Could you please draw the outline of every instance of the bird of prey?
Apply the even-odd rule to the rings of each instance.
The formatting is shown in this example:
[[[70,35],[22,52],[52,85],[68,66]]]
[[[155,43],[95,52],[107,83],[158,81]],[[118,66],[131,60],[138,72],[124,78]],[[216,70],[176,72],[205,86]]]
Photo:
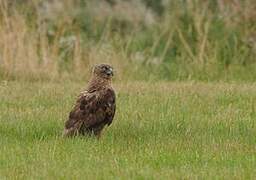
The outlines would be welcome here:
[[[107,124],[108,126],[112,123],[115,113],[116,105],[116,101],[115,92],[111,85],[111,81],[113,76],[113,69],[110,65],[106,64],[100,64],[95,66],[92,73],[92,77],[85,91],[81,92],[71,112],[70,112],[68,120],[65,122],[65,126],[63,135],[64,137],[69,136],[84,135],[95,136],[99,138],[102,130]]]

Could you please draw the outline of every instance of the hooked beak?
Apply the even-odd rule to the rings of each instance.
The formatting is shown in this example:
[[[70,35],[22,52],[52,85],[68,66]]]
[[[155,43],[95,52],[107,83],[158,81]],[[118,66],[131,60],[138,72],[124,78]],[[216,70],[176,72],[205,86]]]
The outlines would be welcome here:
[[[110,75],[113,76],[114,75],[113,70],[111,67],[106,73],[109,77]]]

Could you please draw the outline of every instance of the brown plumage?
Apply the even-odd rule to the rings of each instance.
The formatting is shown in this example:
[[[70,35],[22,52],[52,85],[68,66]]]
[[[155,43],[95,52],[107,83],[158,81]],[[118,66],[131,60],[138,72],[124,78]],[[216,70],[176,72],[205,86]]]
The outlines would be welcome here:
[[[113,74],[113,68],[106,64],[95,65],[92,77],[86,90],[81,93],[78,98],[75,105],[69,115],[68,119],[65,123],[64,136],[87,135],[94,135],[100,138],[100,134],[103,129],[105,125],[111,125],[115,112],[116,105],[115,104],[115,93],[111,85],[111,81]]]

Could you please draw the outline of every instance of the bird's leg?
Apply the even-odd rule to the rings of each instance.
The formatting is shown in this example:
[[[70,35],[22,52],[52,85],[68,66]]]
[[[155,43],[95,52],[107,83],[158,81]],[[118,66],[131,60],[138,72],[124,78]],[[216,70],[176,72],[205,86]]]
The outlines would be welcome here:
[[[101,132],[97,133],[99,134],[96,134],[96,138],[99,140],[101,136]]]
[[[99,130],[95,130],[94,132],[93,130],[93,135],[99,140],[101,136],[101,131]]]

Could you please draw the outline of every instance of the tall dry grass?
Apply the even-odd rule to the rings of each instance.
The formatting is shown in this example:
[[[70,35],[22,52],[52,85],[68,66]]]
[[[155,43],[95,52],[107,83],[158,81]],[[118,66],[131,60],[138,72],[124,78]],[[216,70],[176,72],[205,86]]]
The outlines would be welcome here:
[[[125,1],[117,0],[112,3],[105,1],[86,1],[78,0],[70,1],[66,0],[62,1],[57,0],[49,1],[25,1],[21,3],[17,0],[13,1],[0,0],[0,71],[3,78],[42,78],[53,79],[64,77],[86,78],[93,64],[104,62],[114,64],[121,79],[199,79],[203,80],[226,79],[253,80],[256,76],[253,69],[256,63],[255,57],[256,49],[255,31],[256,27],[256,3],[252,0],[243,1],[233,0],[204,1],[200,0],[190,1],[157,1],[152,4],[142,2],[152,2],[150,1]],[[157,12],[154,7],[163,7]],[[159,6],[152,6],[158,3]]]
[[[61,76],[67,77],[71,74],[84,76],[88,75],[89,70],[93,64],[104,61],[105,62],[114,63],[115,59],[119,59],[118,54],[114,53],[113,49],[102,44],[95,47],[86,47],[82,48],[81,41],[81,32],[72,27],[72,16],[62,16],[67,8],[75,5],[70,1],[66,1],[62,4],[63,6],[60,13],[62,12],[61,17],[54,21],[54,29],[52,29],[48,23],[50,17],[45,17],[45,15],[49,16],[50,12],[41,12],[40,8],[33,14],[36,17],[32,17],[32,22],[28,22],[28,17],[15,8],[11,9],[8,6],[8,1],[0,1],[1,14],[0,25],[0,62],[1,73],[4,78],[45,78],[50,79],[58,78]],[[53,12],[52,17],[56,19],[57,13],[54,7],[48,7],[53,9],[48,10]],[[40,4],[33,4],[37,7]],[[70,32],[72,32],[70,35],[66,35]],[[52,6],[58,6],[53,4]]]

